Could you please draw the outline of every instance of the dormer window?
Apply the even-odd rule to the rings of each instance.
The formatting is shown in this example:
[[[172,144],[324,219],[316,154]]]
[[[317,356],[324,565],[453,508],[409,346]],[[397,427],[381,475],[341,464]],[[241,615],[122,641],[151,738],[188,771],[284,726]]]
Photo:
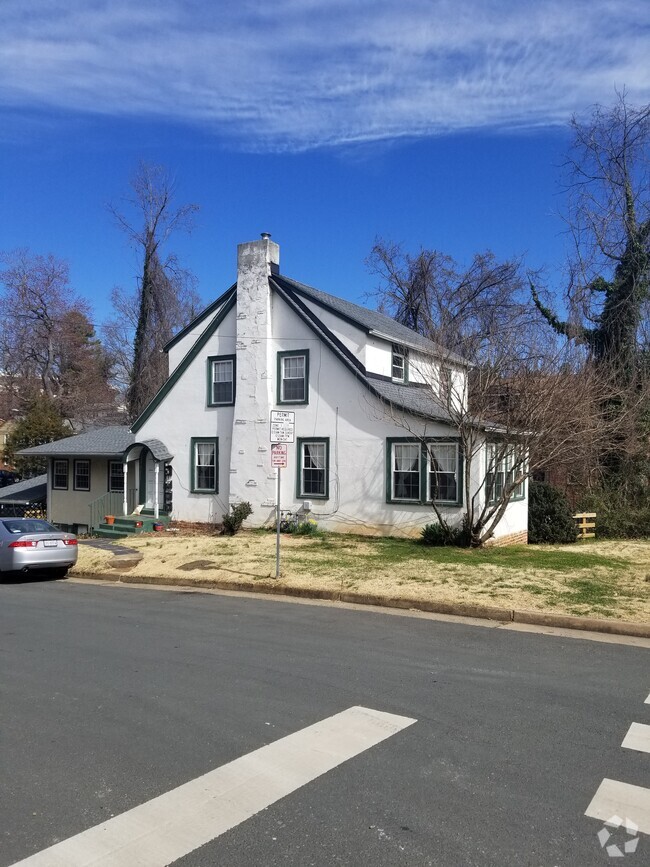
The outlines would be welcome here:
[[[394,344],[392,346],[392,380],[396,382],[406,382],[408,370],[408,351],[405,347]]]

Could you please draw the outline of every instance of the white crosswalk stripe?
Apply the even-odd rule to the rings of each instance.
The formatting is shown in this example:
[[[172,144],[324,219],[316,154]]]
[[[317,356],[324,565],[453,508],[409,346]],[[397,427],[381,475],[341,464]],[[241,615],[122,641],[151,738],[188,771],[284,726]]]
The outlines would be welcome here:
[[[248,754],[133,809],[16,863],[13,867],[139,867],[165,867],[241,823],[273,803],[336,767],[415,723],[414,719],[361,707],[352,707],[344,711]]]
[[[631,820],[638,828],[641,833],[650,834],[650,789],[649,789],[605,778],[601,783],[594,797],[585,812],[586,816],[607,822],[611,817],[616,816]]]
[[[631,725],[622,743],[622,747],[648,753],[650,753],[650,725],[647,725],[634,722]]]

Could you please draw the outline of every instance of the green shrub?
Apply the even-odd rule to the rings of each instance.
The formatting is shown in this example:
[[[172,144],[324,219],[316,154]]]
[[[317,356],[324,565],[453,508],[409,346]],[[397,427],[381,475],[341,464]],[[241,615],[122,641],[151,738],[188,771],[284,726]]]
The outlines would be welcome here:
[[[296,535],[305,535],[303,536],[318,534],[318,526],[316,521],[312,519],[306,519],[295,524],[292,532]]]
[[[466,547],[468,544],[468,535],[464,527],[446,527],[439,523],[431,523],[424,526],[421,532],[420,543],[429,546],[447,546]]]
[[[281,532],[296,535],[302,535],[304,536],[317,534],[319,532],[317,522],[313,519],[303,517],[296,513],[285,513],[281,519],[280,528]]]
[[[231,511],[223,515],[222,533],[225,535],[235,535],[241,528],[244,520],[249,517],[253,510],[249,502],[241,502],[231,506]]]
[[[531,481],[529,485],[528,528],[528,543],[566,543],[575,542],[577,537],[577,530],[567,498],[564,494],[549,484]]]

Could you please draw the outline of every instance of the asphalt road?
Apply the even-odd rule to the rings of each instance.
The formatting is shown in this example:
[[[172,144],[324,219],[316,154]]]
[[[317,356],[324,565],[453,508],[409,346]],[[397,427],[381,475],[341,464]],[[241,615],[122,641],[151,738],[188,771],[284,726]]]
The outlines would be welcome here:
[[[226,596],[57,582],[0,586],[1,734],[0,763],[0,867],[6,867],[276,740],[356,705],[414,718],[417,722],[300,788],[175,863],[178,867],[258,865],[568,865],[612,864],[596,837],[603,823],[582,815],[604,777],[650,788],[650,754],[620,748],[631,722],[650,723],[650,651],[642,648],[313,605]],[[621,863],[650,864],[650,836],[642,835],[636,852]]]

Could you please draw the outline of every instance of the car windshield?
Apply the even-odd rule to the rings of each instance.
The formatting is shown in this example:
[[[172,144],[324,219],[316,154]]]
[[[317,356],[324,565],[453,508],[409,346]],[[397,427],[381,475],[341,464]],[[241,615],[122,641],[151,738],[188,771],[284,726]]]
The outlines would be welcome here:
[[[7,520],[3,521],[4,526],[11,534],[42,533],[60,532],[56,527],[45,521],[33,519],[34,520]]]

